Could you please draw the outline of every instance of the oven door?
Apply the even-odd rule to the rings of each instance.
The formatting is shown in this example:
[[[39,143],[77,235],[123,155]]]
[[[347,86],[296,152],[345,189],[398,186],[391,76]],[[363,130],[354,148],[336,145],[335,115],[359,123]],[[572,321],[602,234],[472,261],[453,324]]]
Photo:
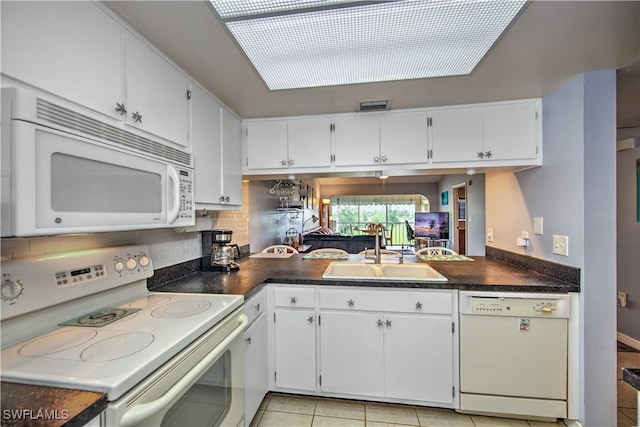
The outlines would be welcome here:
[[[248,323],[248,319],[239,309],[230,315],[169,361],[161,368],[115,402],[110,402],[106,411],[106,426],[113,426],[204,426],[241,426],[244,422],[244,348],[242,334]]]

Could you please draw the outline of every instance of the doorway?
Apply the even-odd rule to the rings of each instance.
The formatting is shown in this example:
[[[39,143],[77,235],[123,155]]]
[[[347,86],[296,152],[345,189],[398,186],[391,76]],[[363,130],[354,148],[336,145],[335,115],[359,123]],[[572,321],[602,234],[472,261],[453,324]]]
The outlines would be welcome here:
[[[467,239],[466,226],[467,211],[466,198],[466,182],[452,187],[453,195],[453,234],[454,232],[453,241],[453,250],[462,255],[466,254]]]

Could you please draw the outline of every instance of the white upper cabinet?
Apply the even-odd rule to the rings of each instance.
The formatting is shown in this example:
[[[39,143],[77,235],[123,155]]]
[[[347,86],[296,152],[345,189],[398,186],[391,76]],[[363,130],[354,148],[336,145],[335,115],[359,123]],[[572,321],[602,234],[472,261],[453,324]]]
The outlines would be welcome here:
[[[309,118],[305,119],[296,119],[288,120],[288,166],[294,168],[323,167],[327,167],[331,165],[331,122],[329,118]]]
[[[427,163],[429,149],[428,142],[428,117],[425,111],[419,112],[395,113],[380,116],[380,155],[383,164],[398,164]]]
[[[334,125],[333,137],[334,145],[334,162],[335,166],[347,166],[370,165],[376,163],[376,159],[380,159],[380,134],[379,119],[378,115],[369,115],[357,114],[359,115],[337,117],[333,119]]]
[[[242,205],[242,183],[241,168],[242,164],[241,139],[241,122],[224,108],[211,96],[194,84],[191,97],[192,107],[190,141],[192,153],[195,160],[195,175],[196,179],[195,198],[197,209],[216,209],[223,205],[232,205],[237,208]]]
[[[466,162],[478,160],[478,154],[483,151],[482,144],[482,109],[478,108],[442,110],[435,111],[431,113],[432,123],[432,144],[433,162]]]
[[[117,103],[123,104],[122,87],[122,27],[91,2],[16,2],[1,2],[2,32],[2,74],[49,92],[115,119],[121,119],[116,110]]]
[[[246,122],[245,129],[247,152],[247,169],[263,169],[284,168],[288,168],[287,131],[287,120],[268,120],[266,121],[256,121]]]
[[[298,118],[300,119],[255,121],[246,122],[247,154],[247,169],[288,169],[327,167],[331,165],[331,135],[330,131],[331,121],[327,118]]]
[[[221,120],[221,106],[203,90],[196,86],[192,91],[192,124],[190,138],[191,147],[195,165],[195,204],[217,204],[222,194],[222,176],[220,172],[220,165],[222,161],[221,132],[222,127]]]
[[[539,100],[526,100],[510,103],[503,103],[473,107],[465,107],[450,109],[434,110],[431,114],[432,162],[437,163],[451,162],[473,164],[480,161],[486,166],[507,164],[514,165],[530,165],[541,164],[540,145]]]
[[[127,118],[125,123],[183,146],[188,147],[189,113],[188,93],[189,87],[189,82],[186,76],[131,34],[126,34],[126,102]]]
[[[226,205],[232,205],[237,208],[242,206],[242,126],[241,121],[225,109],[222,109],[222,155],[221,159],[222,185],[222,190],[220,203]]]
[[[518,103],[485,107],[483,113],[483,136],[484,158],[488,160],[525,159],[535,159],[538,151],[537,122],[537,106],[535,102]]]

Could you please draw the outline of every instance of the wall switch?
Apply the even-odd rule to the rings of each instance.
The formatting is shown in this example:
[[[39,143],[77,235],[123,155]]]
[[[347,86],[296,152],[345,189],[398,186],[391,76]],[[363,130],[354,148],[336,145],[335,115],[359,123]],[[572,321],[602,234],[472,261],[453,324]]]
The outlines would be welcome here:
[[[488,228],[487,230],[487,234],[486,239],[487,237],[487,242],[493,242],[494,237],[493,236],[493,228]]]
[[[519,247],[527,247],[528,245],[529,239],[525,238],[520,238],[520,237],[516,239],[516,245]]]
[[[553,235],[553,253],[559,255],[568,256],[568,236],[558,235]]]
[[[521,234],[521,238],[524,239],[529,239],[529,232],[527,231],[522,231]]]
[[[543,234],[543,217],[534,217],[534,234],[541,235]]]
[[[618,294],[618,305],[623,308],[627,307],[627,293],[625,292],[619,291]]]

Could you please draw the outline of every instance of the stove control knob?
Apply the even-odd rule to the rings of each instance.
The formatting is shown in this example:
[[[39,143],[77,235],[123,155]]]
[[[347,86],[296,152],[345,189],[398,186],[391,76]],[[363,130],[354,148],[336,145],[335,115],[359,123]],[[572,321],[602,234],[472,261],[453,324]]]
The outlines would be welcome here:
[[[22,294],[23,290],[23,286],[19,279],[15,281],[8,280],[2,284],[0,291],[0,295],[3,300],[12,300],[16,298]]]
[[[137,264],[136,260],[133,258],[128,258],[126,262],[126,266],[128,270],[132,270],[136,268]]]
[[[149,265],[150,261],[148,256],[144,254],[142,255],[141,255],[139,259],[139,263],[142,267],[146,267]]]
[[[120,260],[119,260],[115,262],[114,267],[116,271],[117,272],[119,273],[123,271],[124,269],[124,263]]]

